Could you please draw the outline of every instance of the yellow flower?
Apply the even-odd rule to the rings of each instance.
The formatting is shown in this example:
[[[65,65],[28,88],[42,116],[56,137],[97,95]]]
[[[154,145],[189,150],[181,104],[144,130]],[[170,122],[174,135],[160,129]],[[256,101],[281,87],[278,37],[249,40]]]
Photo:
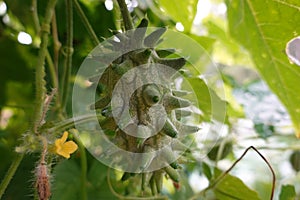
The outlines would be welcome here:
[[[62,134],[64,135],[60,138],[55,140],[55,153],[64,157],[68,159],[69,157],[70,159],[70,154],[74,153],[77,149],[78,147],[76,143],[72,141],[68,141],[66,142],[68,136],[68,132],[66,131]]]

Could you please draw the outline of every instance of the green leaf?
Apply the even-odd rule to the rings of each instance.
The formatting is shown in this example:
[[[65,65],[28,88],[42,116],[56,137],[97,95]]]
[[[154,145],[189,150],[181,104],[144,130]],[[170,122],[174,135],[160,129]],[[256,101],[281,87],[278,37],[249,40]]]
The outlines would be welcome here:
[[[215,61],[228,65],[242,65],[253,66],[252,61],[249,55],[249,54],[246,50],[241,48],[239,44],[234,40],[230,36],[226,27],[226,23],[225,20],[220,20],[219,18],[209,17],[206,22],[204,20],[203,24],[207,29],[209,36],[214,38],[216,41],[214,45],[213,54]]]
[[[95,160],[94,160],[90,168],[87,176],[89,181],[90,183],[91,181],[92,186],[96,188],[97,187],[101,186],[106,179],[107,173],[107,167],[104,165],[99,162],[101,161]]]
[[[291,0],[281,1],[240,0],[225,0],[228,8],[228,16],[230,31],[233,37],[245,47],[250,53],[258,71],[269,86],[287,108],[292,120],[296,131],[296,135],[300,138],[300,103],[299,105],[300,99],[300,69],[298,66],[290,64],[287,57],[283,52],[288,41],[300,33],[300,27],[296,22],[300,20],[300,14],[299,10],[300,6],[300,2]]]
[[[212,177],[212,173],[210,168],[208,164],[204,162],[202,164],[202,171],[205,176],[206,176],[210,181]]]
[[[246,186],[243,182],[243,181],[236,177],[228,174],[222,179],[221,179],[214,189],[214,194],[215,192],[216,199],[229,200],[235,199],[244,200],[250,200],[248,199],[255,200],[260,200],[260,199],[257,193]],[[215,176],[217,177],[221,174],[221,170],[215,169]]]
[[[168,15],[175,21],[177,22],[181,22],[185,29],[185,32],[190,32],[193,21],[196,14],[198,1],[196,0],[184,0],[186,1],[178,0],[173,0],[171,4],[169,0],[158,0],[159,5],[166,13]]]
[[[275,130],[274,126],[273,125],[269,125],[262,123],[255,123],[254,126],[255,131],[257,132],[259,136],[265,139],[273,135],[273,134]]]
[[[79,167],[75,161],[73,160],[64,160],[57,165],[54,170],[54,182],[53,186],[54,186],[51,199],[55,200],[56,199],[72,200],[77,199],[81,190],[81,180],[80,176],[81,172]]]
[[[216,39],[210,37],[204,36],[199,36],[194,34],[188,33],[190,34],[185,34],[194,40],[203,47],[206,51],[210,52],[211,51],[214,44],[216,40]]]
[[[230,85],[225,82],[227,81],[224,81],[224,87],[226,99],[227,103],[228,101],[227,115],[232,118],[241,118],[245,117],[244,111],[243,108],[237,101],[233,95],[233,90],[234,88]],[[224,74],[223,77],[224,79]]]
[[[291,185],[283,185],[281,189],[281,194],[280,192],[279,200],[294,200],[296,197],[295,187]]]
[[[198,101],[198,105],[199,109],[203,112],[204,116],[203,115],[204,120],[209,120],[213,119],[217,120],[221,122],[227,121],[226,110],[226,105],[227,103],[220,98],[213,90],[209,88],[203,80],[199,78],[189,78],[187,79],[194,91],[196,95]]]
[[[114,195],[112,194],[108,185],[107,178],[107,166],[106,166],[99,161],[95,159],[91,165],[91,166],[88,172],[87,176],[89,184],[88,185],[88,195],[89,199],[114,199]]]
[[[33,198],[32,196],[33,188],[35,184],[35,178],[33,174],[35,169],[34,166],[37,161],[36,156],[37,155],[31,154],[29,155],[25,155],[19,167],[7,188],[4,194],[1,199],[6,200],[13,199],[32,200]],[[5,173],[6,173],[10,163],[5,163],[8,161],[3,161],[3,158],[1,154],[1,167],[4,163],[5,165],[5,170],[0,172],[1,174],[1,179],[2,181]],[[8,149],[6,152],[3,153],[9,154],[10,158],[8,162],[12,159],[14,158],[15,154],[10,153]]]

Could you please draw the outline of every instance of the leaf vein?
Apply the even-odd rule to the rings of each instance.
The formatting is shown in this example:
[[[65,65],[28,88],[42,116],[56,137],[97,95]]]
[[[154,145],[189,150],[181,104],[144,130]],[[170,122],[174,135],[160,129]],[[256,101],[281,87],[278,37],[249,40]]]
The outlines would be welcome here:
[[[291,8],[298,9],[296,10],[300,11],[300,7],[292,4],[290,4],[284,1],[280,0],[271,0],[273,1],[281,4],[287,6]]]
[[[272,51],[270,47],[266,41],[264,33],[260,26],[258,26],[259,22],[259,19],[256,17],[252,3],[251,4],[250,0],[247,0],[247,3],[251,12],[253,18],[259,35],[260,35],[262,39],[262,43],[265,48],[267,52],[266,52],[269,58],[270,58],[270,62],[273,63],[276,73],[278,76],[280,82],[279,86],[282,90],[282,94],[284,95],[286,99],[286,103],[293,106],[294,107],[296,107],[295,103],[292,101],[286,90],[287,89],[283,87],[284,84],[283,77],[280,75],[278,67],[279,67],[274,58],[272,55]],[[295,116],[297,119],[297,121],[300,121],[300,116]],[[272,1],[277,1],[280,3],[282,3],[278,0],[274,0]]]

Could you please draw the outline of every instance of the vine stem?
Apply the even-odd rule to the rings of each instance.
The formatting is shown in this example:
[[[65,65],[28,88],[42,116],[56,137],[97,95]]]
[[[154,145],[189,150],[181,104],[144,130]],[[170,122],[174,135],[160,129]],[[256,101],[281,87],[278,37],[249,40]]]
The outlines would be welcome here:
[[[64,51],[65,57],[64,68],[63,72],[62,81],[62,92],[61,90],[62,98],[62,103],[61,107],[64,112],[66,105],[67,101],[67,97],[69,96],[68,90],[69,92],[69,88],[70,82],[69,84],[71,73],[72,64],[73,44],[73,0],[66,0],[66,9],[67,27],[67,31],[66,47],[64,48],[65,52]]]
[[[38,34],[40,31],[40,24],[38,16],[37,7],[37,0],[32,0],[32,9],[31,7],[32,12],[32,16],[34,24],[35,32]]]
[[[1,199],[7,187],[15,173],[22,160],[24,156],[24,154],[18,154],[12,163],[3,180],[1,183],[0,188],[0,199]]]
[[[52,21],[52,29],[53,45],[53,51],[54,63],[56,75],[57,75],[58,71],[58,67],[59,53],[61,46],[61,42],[59,41],[57,25],[56,14],[54,11]]]
[[[133,25],[131,17],[126,4],[125,1],[126,0],[117,0],[120,10],[120,12],[121,12],[124,24],[125,30],[130,30],[134,28]]]
[[[46,53],[46,58],[48,65],[53,87],[57,89],[58,90],[59,88],[57,72],[55,61],[53,62],[50,54],[47,48]],[[38,15],[37,8],[37,0],[32,0],[32,16],[34,24],[35,31],[38,35],[39,34],[41,29]],[[56,104],[60,106],[60,102],[59,93],[57,93]],[[55,19],[55,12],[53,12],[52,25],[53,24],[55,20],[53,20],[53,18]],[[53,36],[54,40],[54,46],[56,46],[56,39],[55,35]],[[55,29],[56,31],[56,24],[52,26],[52,29]],[[54,30],[53,31],[54,33]],[[55,52],[54,53],[55,55]]]
[[[81,8],[80,5],[77,0],[74,0],[74,6],[75,8],[77,13],[81,19],[93,42],[96,47],[97,45],[101,43],[100,42],[92,27],[87,18],[85,14]]]
[[[273,200],[275,188],[276,176],[274,171],[272,167],[265,157],[253,146],[249,146],[238,159],[234,162],[230,168],[229,168],[218,177],[217,177],[213,183],[209,185],[206,189],[202,190],[202,191],[191,198],[189,199],[192,200],[196,200],[197,198],[200,194],[204,194],[205,192],[206,191],[213,188],[235,167],[238,162],[240,162],[251,148],[252,149],[263,159],[263,161],[266,163],[270,170],[272,175],[272,187],[270,196],[270,200]]]
[[[88,115],[84,115],[73,118],[66,119],[57,124],[51,128],[45,130],[45,132],[51,134],[49,133],[61,132],[64,130],[69,129],[75,127],[75,124],[80,124],[92,121],[99,120],[103,119],[103,116],[101,114],[94,116],[96,115],[90,114],[86,114]]]
[[[87,181],[86,174],[87,176],[87,160],[85,148],[81,141],[79,136],[77,132],[73,131],[70,132],[75,136],[76,142],[78,145],[80,154],[81,168],[81,190],[82,200],[87,200]]]
[[[49,68],[49,71],[51,76],[53,88],[59,89],[58,88],[58,83],[57,74],[55,68],[55,66],[53,62],[50,54],[48,50],[47,49],[46,58]]]
[[[43,114],[43,104],[46,92],[45,83],[46,85],[45,79],[44,81],[45,71],[44,64],[47,52],[48,40],[48,35],[50,32],[50,24],[53,14],[56,3],[57,0],[49,0],[46,10],[44,21],[41,27],[41,41],[40,48],[38,53],[38,57],[36,69],[35,78],[36,95],[35,102],[36,108],[34,114],[34,119],[33,126],[32,128],[34,133],[38,134],[39,121],[41,118]]]

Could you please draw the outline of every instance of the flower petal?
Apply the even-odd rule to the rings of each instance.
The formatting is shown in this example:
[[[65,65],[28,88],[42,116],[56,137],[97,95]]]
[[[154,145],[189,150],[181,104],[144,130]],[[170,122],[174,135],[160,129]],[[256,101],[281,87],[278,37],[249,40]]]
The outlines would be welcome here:
[[[60,151],[56,151],[57,154],[62,156],[68,159],[69,157],[70,159],[70,154],[69,153],[62,150],[58,150]]]
[[[63,134],[63,135],[60,140],[62,141],[62,143],[66,142],[68,136],[68,132],[66,130]]]
[[[70,154],[76,151],[78,147],[76,143],[72,141],[70,141],[66,142],[68,136],[68,132],[66,131],[62,134],[64,135],[60,138],[55,140],[55,151],[57,154],[62,156],[66,158],[70,158]]]
[[[64,143],[60,140],[62,139],[56,139],[55,142],[55,147],[56,149],[60,149],[63,144]]]
[[[70,154],[76,151],[78,147],[76,143],[72,141],[69,141],[63,144],[63,150],[64,152],[68,152]]]

